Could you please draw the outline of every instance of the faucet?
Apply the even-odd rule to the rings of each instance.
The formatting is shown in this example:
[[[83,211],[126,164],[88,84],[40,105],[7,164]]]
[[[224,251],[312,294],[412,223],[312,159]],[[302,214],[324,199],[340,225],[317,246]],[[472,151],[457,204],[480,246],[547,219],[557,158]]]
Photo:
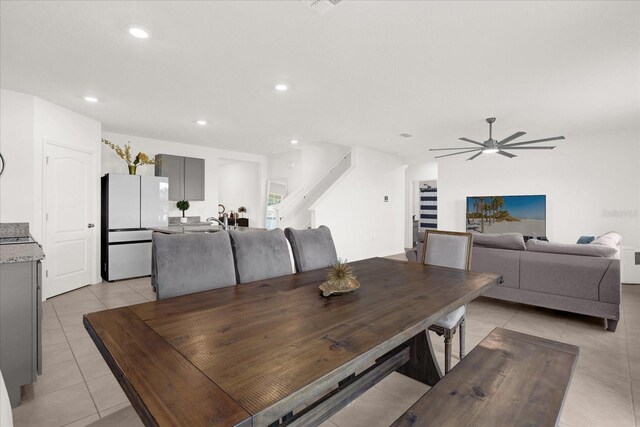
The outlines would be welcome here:
[[[223,230],[228,230],[229,225],[228,224],[228,216],[225,212],[223,215],[223,221],[220,221],[218,218],[212,217],[207,218],[206,221],[209,222],[215,221],[216,222],[221,226],[222,226]]]

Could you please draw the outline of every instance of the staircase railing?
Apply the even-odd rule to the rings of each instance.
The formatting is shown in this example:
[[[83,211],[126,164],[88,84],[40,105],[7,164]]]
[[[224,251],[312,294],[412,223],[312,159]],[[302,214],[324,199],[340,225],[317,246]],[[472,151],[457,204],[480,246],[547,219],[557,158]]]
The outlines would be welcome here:
[[[306,190],[303,188],[286,197],[279,205],[275,206],[278,212],[279,222],[294,217],[314,203],[319,198],[346,172],[352,167],[352,154],[350,149],[338,162],[317,180]]]

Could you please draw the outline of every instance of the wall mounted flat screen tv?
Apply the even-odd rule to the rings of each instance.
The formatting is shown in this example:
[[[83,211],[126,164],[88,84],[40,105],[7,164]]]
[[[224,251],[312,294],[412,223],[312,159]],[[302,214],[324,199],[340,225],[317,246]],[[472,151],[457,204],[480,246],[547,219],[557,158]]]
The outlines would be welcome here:
[[[546,237],[546,195],[518,195],[514,196],[479,196],[467,197],[466,222],[466,230],[489,234],[515,232],[520,233],[528,237],[537,238]]]

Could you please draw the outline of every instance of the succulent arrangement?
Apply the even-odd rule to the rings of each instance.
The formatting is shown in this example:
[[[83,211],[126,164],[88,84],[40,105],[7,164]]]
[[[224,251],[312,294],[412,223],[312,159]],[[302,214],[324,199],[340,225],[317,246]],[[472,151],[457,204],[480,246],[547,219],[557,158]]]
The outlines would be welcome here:
[[[347,264],[347,260],[338,258],[338,260],[332,264],[328,271],[326,282],[320,285],[323,296],[327,297],[333,294],[338,294],[351,292],[357,289],[360,285],[353,273],[352,267]]]

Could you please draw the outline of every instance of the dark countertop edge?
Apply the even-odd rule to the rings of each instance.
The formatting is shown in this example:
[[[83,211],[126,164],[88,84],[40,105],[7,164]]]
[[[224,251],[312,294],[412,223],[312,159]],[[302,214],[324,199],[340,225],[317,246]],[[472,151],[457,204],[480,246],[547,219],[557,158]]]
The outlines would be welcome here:
[[[201,225],[185,225],[173,225],[162,227],[152,227],[148,230],[169,234],[201,233],[205,230],[214,233],[212,232],[224,231],[220,227],[215,225],[211,226]],[[238,227],[231,230],[238,231],[266,231],[266,228],[248,227]],[[185,232],[184,228],[188,228]]]

